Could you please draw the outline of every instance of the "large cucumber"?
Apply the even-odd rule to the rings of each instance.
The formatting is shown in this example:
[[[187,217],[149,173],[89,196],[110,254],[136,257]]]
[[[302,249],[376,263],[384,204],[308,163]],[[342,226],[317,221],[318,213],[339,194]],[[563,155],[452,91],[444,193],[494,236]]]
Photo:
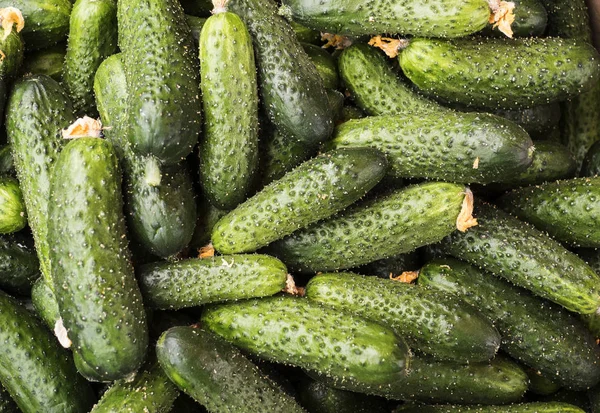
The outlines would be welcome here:
[[[33,283],[39,276],[39,262],[37,258],[35,250],[29,236],[22,233],[17,233],[0,237],[0,288],[5,291],[17,294],[28,295]]]

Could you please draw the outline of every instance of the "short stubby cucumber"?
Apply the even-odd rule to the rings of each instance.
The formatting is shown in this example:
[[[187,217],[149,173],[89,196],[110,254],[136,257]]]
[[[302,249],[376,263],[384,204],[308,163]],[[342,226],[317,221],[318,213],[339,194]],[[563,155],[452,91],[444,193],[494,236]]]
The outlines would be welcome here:
[[[175,327],[166,331],[157,341],[157,355],[161,366],[168,377],[183,391],[213,412],[252,413],[278,413],[282,412],[299,413],[305,412],[292,397],[287,394],[273,381],[235,347],[218,337],[204,330],[193,327]]]
[[[582,166],[581,172],[581,176],[595,176],[600,175],[600,141],[590,147],[585,156]]]
[[[410,40],[408,45],[399,55],[400,64],[404,73],[420,90],[445,102],[462,104],[475,107],[514,109],[518,107],[529,107],[568,99],[592,89],[600,78],[600,56],[592,46],[584,42],[558,38],[540,38],[516,39],[508,42],[503,39],[488,39],[474,38],[450,40],[416,38]]]
[[[339,85],[338,69],[337,68],[336,60],[328,51],[323,48],[313,44],[302,43],[303,48],[315,66],[320,75],[323,80],[324,87],[328,89],[336,89]]]
[[[78,368],[89,380],[110,381],[125,377],[138,369],[144,360],[148,343],[148,332],[141,294],[134,275],[127,243],[120,184],[120,171],[114,149],[110,143],[99,138],[81,137],[70,141],[59,155],[52,178],[51,187],[51,201],[48,212],[48,239],[51,246],[50,257],[54,264],[52,270],[55,291],[63,323],[73,344],[74,351],[79,359]]]
[[[271,253],[281,259],[291,268],[307,272],[326,271],[350,268],[377,260],[412,251],[419,247],[437,242],[455,230],[465,197],[465,187],[457,184],[433,182],[409,187],[395,191],[388,195],[359,204],[328,220],[317,223],[286,238],[273,244],[270,248]]]
[[[328,217],[350,205],[363,196],[384,177],[387,167],[387,162],[383,154],[378,150],[369,148],[347,148],[323,154],[304,163],[278,180],[273,182],[222,218],[213,228],[212,242],[216,250],[224,254],[252,252],[295,231],[321,219]]]
[[[466,261],[531,291],[535,294],[555,302],[574,312],[584,314],[596,312],[600,306],[600,278],[585,262],[548,236],[529,225],[490,205],[481,203],[475,206],[475,215],[479,225],[470,229],[467,233],[454,233],[445,238],[439,245],[442,252]]]
[[[415,406],[408,405],[402,406],[394,411],[394,413],[585,413],[585,411],[578,407],[567,403],[557,402],[534,402],[530,403],[521,403],[508,405],[494,406],[483,406],[441,405],[435,406],[413,405]]]
[[[334,273],[330,274],[320,274],[310,280],[306,288],[306,295],[311,301],[316,301],[339,310],[349,312],[378,322],[391,328],[400,336],[405,338],[411,349],[427,354],[437,359],[454,361],[458,363],[483,362],[493,358],[500,345],[500,336],[491,323],[470,307],[462,303],[456,298],[417,286],[392,280],[384,280],[377,277],[366,277],[349,273]]]
[[[354,379],[367,385],[386,385],[405,376],[410,363],[411,355],[405,343],[388,328],[349,313],[338,311],[307,299],[282,296],[248,300],[237,303],[219,305],[206,309],[201,320],[204,326],[238,347],[269,360],[317,371],[336,380]]]
[[[27,54],[27,58],[23,61],[22,71],[25,75],[29,74],[38,75],[45,75],[49,76],[58,82],[62,80],[63,63],[64,63],[66,52],[65,44],[61,44]]]
[[[39,262],[30,237],[22,232],[13,234],[0,236],[0,288],[5,291],[15,294],[28,295],[33,283],[39,276]]]
[[[230,255],[203,259],[190,259],[173,262],[160,262],[148,264],[138,269],[138,277],[145,303],[153,308],[174,309],[197,306],[214,302],[229,301],[273,295],[284,289],[286,285],[287,270],[284,264],[275,258],[264,255]]]
[[[0,234],[12,233],[23,229],[27,224],[26,207],[23,199],[23,195],[18,182],[15,178],[4,176],[0,176]]]

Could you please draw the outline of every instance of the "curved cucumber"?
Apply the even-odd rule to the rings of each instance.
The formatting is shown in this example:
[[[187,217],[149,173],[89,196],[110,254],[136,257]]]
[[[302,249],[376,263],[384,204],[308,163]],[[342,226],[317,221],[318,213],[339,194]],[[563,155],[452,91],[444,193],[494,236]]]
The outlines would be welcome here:
[[[411,406],[403,406],[394,411],[394,413],[486,413],[584,413],[585,411],[578,407],[570,404],[558,402],[536,402],[532,403],[522,403],[509,405],[495,406],[483,406],[479,407],[442,405],[436,406],[425,406],[421,405]]]
[[[323,84],[326,89],[335,89],[339,86],[338,71],[336,61],[331,54],[321,47],[317,45],[306,43],[302,43],[302,47],[316,68],[323,81]]]
[[[26,75],[30,74],[39,75],[45,75],[49,76],[58,82],[62,81],[63,64],[65,59],[66,49],[64,44],[60,44],[31,53],[28,54],[24,60],[22,68],[22,72]]]
[[[42,319],[49,329],[54,330],[56,323],[60,318],[60,313],[56,297],[47,282],[43,278],[39,278],[33,285],[31,292],[31,296],[32,304],[37,315]]]
[[[39,264],[33,244],[28,236],[21,233],[17,233],[0,237],[0,288],[6,291],[17,294],[28,295],[33,283],[39,276]]]
[[[591,146],[587,152],[583,162],[581,172],[581,176],[588,176],[588,177],[600,175],[600,141]]]
[[[0,234],[12,233],[23,229],[27,224],[26,210],[22,192],[20,188],[17,180],[11,177],[0,176]]]

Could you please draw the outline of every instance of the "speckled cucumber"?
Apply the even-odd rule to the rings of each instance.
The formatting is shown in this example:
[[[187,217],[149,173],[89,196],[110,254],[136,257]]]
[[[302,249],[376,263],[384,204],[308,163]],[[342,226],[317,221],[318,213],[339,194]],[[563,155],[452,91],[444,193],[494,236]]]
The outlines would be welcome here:
[[[66,52],[66,48],[64,44],[60,44],[27,54],[22,67],[22,73],[26,75],[30,74],[37,75],[45,75],[49,76],[58,82],[62,81],[62,73]]]
[[[302,164],[279,180],[272,183],[222,218],[213,228],[212,242],[216,250],[224,254],[229,254],[254,251],[297,230],[321,219],[328,217],[350,205],[363,196],[384,176],[388,164],[383,154],[377,150],[368,148],[347,148],[323,154]]]
[[[32,304],[36,313],[44,322],[49,329],[53,332],[57,322],[60,318],[60,312],[56,298],[52,290],[46,281],[42,278],[39,278],[33,285],[31,292],[31,296]]]
[[[303,406],[311,413],[385,413],[389,412],[386,401],[382,398],[378,398],[358,393],[335,389],[315,380],[306,379],[300,382],[298,386],[298,399]]]
[[[322,78],[324,87],[328,89],[336,89],[339,85],[338,72],[336,62],[332,55],[328,51],[317,45],[306,43],[302,43],[302,47],[307,54]]]
[[[27,224],[27,219],[25,205],[22,192],[20,188],[17,180],[11,177],[4,176],[0,176],[0,234],[12,233],[23,229]]]
[[[585,411],[578,407],[570,404],[558,402],[534,402],[532,403],[522,403],[509,405],[493,406],[462,406],[440,405],[436,406],[414,405],[410,405],[402,406],[395,410],[394,413],[585,413]]]
[[[581,172],[581,176],[588,176],[588,177],[600,175],[600,141],[591,146],[586,155],[583,162]]]
[[[9,235],[4,235],[0,237],[0,288],[13,294],[28,295],[33,283],[39,276],[39,264],[33,244],[29,236],[22,233],[17,233]]]
[[[543,36],[545,32],[548,20],[547,11],[539,0],[512,0],[515,5],[514,12],[515,19],[511,26],[514,37],[520,37]],[[505,36],[498,30],[493,28],[492,24],[488,24],[483,33],[488,35]]]
[[[217,412],[248,413],[277,413],[281,412],[300,413],[305,412],[292,397],[288,395],[263,373],[235,347],[212,334],[199,328],[189,327],[175,327],[162,334],[157,343],[157,353],[160,364],[166,374],[177,386],[211,411]]]

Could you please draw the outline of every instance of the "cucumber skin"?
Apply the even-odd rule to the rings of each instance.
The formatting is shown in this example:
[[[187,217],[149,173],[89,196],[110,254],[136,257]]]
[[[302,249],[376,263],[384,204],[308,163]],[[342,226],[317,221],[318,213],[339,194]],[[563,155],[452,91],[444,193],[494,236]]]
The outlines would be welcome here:
[[[592,336],[575,316],[555,305],[533,296],[527,292],[504,281],[460,261],[449,259],[433,260],[420,270],[419,282],[423,287],[452,294],[481,311],[498,329],[502,337],[502,349],[512,357],[531,367],[545,377],[551,378],[556,384],[576,390],[583,390],[595,385],[600,379],[600,351]]]
[[[52,413],[87,413],[95,400],[92,390],[87,382],[78,375],[69,352],[61,347],[56,339],[36,317],[10,296],[0,291],[0,340],[11,350],[0,352],[0,380],[19,407],[25,413],[45,412]]]
[[[6,81],[12,80],[18,73],[24,59],[24,45],[20,34],[16,32],[14,27],[5,39],[0,39],[0,47],[4,54],[0,67],[0,77]],[[6,31],[0,29],[3,37],[5,32]]]
[[[590,18],[588,14],[588,9],[585,0],[574,0],[567,2],[560,0],[539,0],[547,11],[548,17],[548,35],[569,38],[574,38],[584,40],[591,43],[592,34],[589,22]]]
[[[501,108],[510,109],[530,107],[571,98],[592,89],[599,80],[600,70],[598,52],[590,45],[584,42],[558,38],[545,38],[515,39],[510,42],[500,39],[485,39],[476,38],[447,41],[434,39],[411,39],[409,46],[399,54],[400,65],[406,76],[422,91],[449,103],[460,103],[470,106],[494,109]],[[499,56],[510,56],[510,60],[503,61]]]
[[[213,229],[212,242],[216,250],[224,254],[251,252],[312,223],[332,215],[350,205],[364,195],[383,178],[387,167],[387,162],[383,154],[377,150],[368,148],[345,149],[320,155],[302,164],[279,180],[271,183],[245,202],[219,220]]]
[[[17,180],[11,177],[0,176],[0,234],[4,234],[13,233],[22,229],[27,225],[27,221],[26,210],[22,192],[20,188]]]
[[[411,349],[424,353],[436,359],[453,361],[458,363],[484,362],[493,358],[500,345],[500,336],[494,327],[480,314],[458,300],[445,294],[422,288],[411,284],[348,273],[325,274],[314,276],[306,286],[306,297],[338,310],[351,313],[380,323],[392,329],[398,335],[405,338]]]
[[[36,313],[44,322],[51,331],[54,331],[56,323],[60,318],[60,313],[56,297],[47,282],[43,278],[39,278],[33,285],[31,292],[31,298],[34,309]]]
[[[596,312],[600,304],[600,283],[596,274],[585,262],[545,234],[535,229],[530,225],[513,217],[487,204],[477,204],[474,214],[479,223],[464,234],[454,233],[443,239],[439,245],[443,253],[453,256],[508,280],[515,284],[531,291],[535,294],[561,305],[571,311],[583,314]]]
[[[264,359],[318,371],[334,380],[352,379],[372,386],[385,385],[404,376],[411,360],[410,352],[403,340],[394,335],[390,329],[355,316],[351,313],[344,313],[305,299],[282,296],[249,300],[211,307],[205,310],[201,320],[205,327],[240,348],[255,354],[259,354]]]
[[[67,48],[63,69],[63,84],[72,101],[75,112],[78,117],[85,115],[93,117],[97,116],[93,91],[94,77],[99,65],[104,59],[117,52],[117,5],[115,0],[77,0],[74,5],[70,17],[70,24]]]
[[[336,61],[331,54],[321,47],[317,45],[308,43],[301,43],[303,49],[307,54],[310,59],[315,66],[319,74],[323,81],[323,84],[326,89],[337,89],[339,85],[338,69],[337,68]]]
[[[513,110],[496,110],[492,112],[497,115],[505,118],[513,122],[518,124],[522,127],[531,135],[534,140],[538,139],[542,140],[547,139],[548,135],[559,123],[561,116],[561,106],[557,103],[542,105],[525,109]]]
[[[220,256],[209,259],[190,259],[178,261],[173,263],[167,262],[152,263],[141,267],[138,271],[138,278],[143,297],[146,305],[156,308],[165,309],[176,309],[195,306],[224,301],[234,301],[242,299],[273,295],[284,289],[286,285],[287,270],[284,264],[277,259],[264,255],[231,255],[229,256]],[[200,278],[202,283],[197,283]]]
[[[33,283],[39,276],[39,262],[33,244],[28,237],[21,233],[6,235],[0,237],[0,287],[5,291],[16,294],[24,295],[28,295]]]
[[[456,222],[464,197],[464,186],[454,184],[433,182],[409,187],[396,191],[387,196],[357,205],[328,220],[317,223],[277,242],[269,247],[269,251],[283,261],[290,268],[304,272],[331,271],[353,267],[414,250],[419,247],[439,241],[456,229]]]
[[[66,52],[66,48],[64,44],[59,44],[61,45],[52,46],[48,48],[28,54],[23,63],[22,72],[25,75],[31,74],[36,75],[45,75],[49,76],[58,82],[62,80],[63,65]]]
[[[213,205],[221,209],[232,209],[245,200],[251,188],[258,165],[258,91],[252,39],[240,17],[230,12],[216,14],[209,18],[203,27],[200,38],[200,70],[202,102],[204,113],[204,135],[200,147],[200,181],[205,195]]]
[[[49,241],[52,246],[50,253],[51,261],[57,264],[52,268],[54,287],[64,325],[79,359],[78,367],[88,380],[101,381],[110,381],[125,377],[138,369],[144,360],[148,343],[148,332],[141,294],[135,279],[127,245],[125,221],[122,211],[121,184],[120,171],[114,149],[109,142],[98,138],[79,138],[68,143],[59,156],[52,178],[51,193],[52,201],[49,206],[48,233]]]
[[[597,142],[591,146],[586,155],[583,162],[581,172],[581,176],[585,176],[590,177],[600,175],[600,142]]]
[[[585,411],[578,407],[566,403],[554,402],[535,402],[533,403],[522,403],[505,406],[486,406],[478,407],[441,405],[437,406],[426,406],[420,405],[412,407],[410,406],[397,408],[393,413],[466,413],[470,412],[477,413],[585,413]]]
[[[7,176],[15,176],[16,172],[14,166],[12,151],[10,144],[6,144],[1,146],[0,147],[0,174]]]

